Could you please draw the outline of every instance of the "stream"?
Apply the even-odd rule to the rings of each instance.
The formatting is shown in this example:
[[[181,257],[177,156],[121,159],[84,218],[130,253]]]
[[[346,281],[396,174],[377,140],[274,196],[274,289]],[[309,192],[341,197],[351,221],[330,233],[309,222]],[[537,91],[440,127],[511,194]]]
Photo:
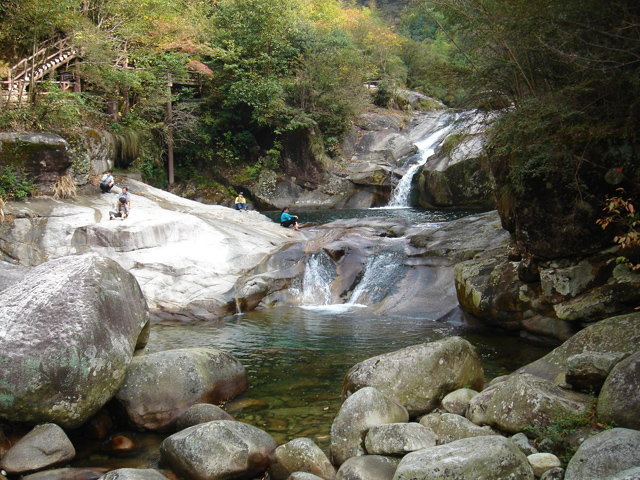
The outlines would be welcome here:
[[[529,344],[517,337],[491,330],[470,319],[456,322],[426,318],[418,313],[414,315],[377,315],[365,305],[374,293],[368,288],[354,292],[351,302],[332,306],[319,287],[322,283],[322,268],[319,264],[307,269],[319,278],[309,278],[304,294],[312,294],[302,307],[279,307],[252,311],[206,322],[167,321],[153,324],[147,349],[148,353],[178,348],[201,347],[219,348],[234,355],[246,368],[250,386],[248,391],[223,406],[235,419],[262,428],[282,444],[299,437],[310,437],[325,453],[329,453],[331,424],[340,407],[343,377],[351,366],[370,357],[420,343],[431,342],[457,334],[471,342],[482,357],[486,380],[508,373],[545,355],[550,349]],[[119,431],[135,441],[139,449],[127,456],[116,456],[104,451],[103,442],[84,440],[72,467],[98,466],[110,468],[153,468],[159,465],[159,443],[168,435]],[[318,223],[355,216],[400,216],[420,223],[450,221],[470,212],[430,212],[409,208],[395,209],[372,209],[352,212],[342,211],[293,212],[300,215],[302,222]],[[381,274],[371,262],[372,276],[379,278]],[[278,212],[267,212],[275,220]],[[321,256],[309,260],[322,262]],[[453,315],[464,319],[465,315]]]

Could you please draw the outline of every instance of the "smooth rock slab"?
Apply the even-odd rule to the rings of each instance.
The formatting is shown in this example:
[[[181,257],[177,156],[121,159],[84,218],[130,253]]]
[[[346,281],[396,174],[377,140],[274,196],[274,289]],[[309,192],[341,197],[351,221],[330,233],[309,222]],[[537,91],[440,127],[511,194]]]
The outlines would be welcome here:
[[[376,425],[407,422],[409,418],[408,413],[405,408],[394,401],[388,398],[379,391],[371,387],[366,387],[357,391],[344,402],[335,418],[331,428],[331,460],[334,465],[340,465],[349,458],[365,454],[364,439],[366,432],[372,427]]]
[[[190,480],[224,480],[234,478],[254,478],[268,469],[278,444],[271,436],[256,427],[235,421],[220,420],[194,426],[172,435],[163,441],[160,447],[161,458],[168,463],[176,474]]]
[[[525,455],[511,442],[503,436],[487,436],[464,439],[432,448],[411,453],[404,457],[398,467],[392,480],[427,480],[444,479],[467,480],[485,480],[508,479],[533,480],[535,477]]]
[[[164,351],[134,358],[128,369],[122,386],[115,397],[126,410],[129,420],[134,426],[149,430],[164,431],[174,429],[177,420],[188,408],[197,403],[216,403],[236,396],[249,388],[245,369],[236,358],[229,354],[213,348],[189,348]]]
[[[565,480],[602,480],[626,470],[640,465],[640,431],[621,428],[617,428],[605,431],[584,441],[568,464],[565,473]]]
[[[5,453],[0,462],[0,467],[9,474],[18,474],[26,472],[40,470],[72,460],[75,456],[75,450],[71,442],[65,433],[57,424],[44,424],[36,427],[23,437]]]
[[[365,455],[367,456],[353,457],[344,462],[340,468],[337,475],[336,480],[392,480],[400,460],[384,456],[374,455]]]
[[[305,472],[316,475],[326,480],[333,480],[336,475],[336,470],[322,450],[309,438],[298,438],[280,446],[275,450],[274,459],[270,468],[270,475],[276,480],[285,480],[291,475],[296,472]]]
[[[21,281],[0,292],[0,365],[0,417],[15,421],[35,423],[53,422],[64,428],[76,428],[83,424],[111,399],[120,386],[143,328],[149,321],[147,305],[136,279],[115,262],[96,254],[88,254],[61,258],[47,262],[30,270]]]
[[[414,451],[435,446],[437,437],[433,430],[418,423],[394,423],[396,424],[377,425],[370,428],[365,438],[365,444],[366,450],[369,455],[396,455],[401,456]]]
[[[373,387],[403,405],[412,416],[428,413],[438,406],[444,396],[453,391],[467,386],[480,391],[484,382],[484,375],[480,357],[469,342],[459,337],[450,337],[440,341],[408,347],[394,352],[370,358],[352,367],[345,377],[343,388],[343,398],[364,387]]]

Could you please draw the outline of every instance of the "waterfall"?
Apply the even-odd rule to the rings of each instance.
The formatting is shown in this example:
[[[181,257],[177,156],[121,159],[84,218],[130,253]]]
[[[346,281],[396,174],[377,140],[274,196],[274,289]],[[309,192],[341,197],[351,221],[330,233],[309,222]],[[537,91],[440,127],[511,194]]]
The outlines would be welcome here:
[[[418,150],[417,158],[419,157],[418,162],[414,164],[400,180],[391,195],[388,207],[400,208],[405,207],[410,207],[409,201],[413,178],[418,171],[434,153],[434,148],[440,141],[453,127],[455,121],[448,121],[446,126],[442,127],[443,122],[440,123],[440,128],[435,132],[426,137],[415,144]]]
[[[307,306],[325,306],[332,304],[331,284],[336,273],[335,266],[329,257],[325,253],[321,252],[310,256],[307,263],[302,283],[302,305]]]
[[[381,301],[385,298],[390,289],[395,285],[399,277],[402,273],[402,266],[396,254],[392,252],[387,252],[382,254],[374,254],[369,256],[365,265],[363,276],[350,297],[348,304],[353,305],[361,304],[364,302],[368,305],[372,305]]]

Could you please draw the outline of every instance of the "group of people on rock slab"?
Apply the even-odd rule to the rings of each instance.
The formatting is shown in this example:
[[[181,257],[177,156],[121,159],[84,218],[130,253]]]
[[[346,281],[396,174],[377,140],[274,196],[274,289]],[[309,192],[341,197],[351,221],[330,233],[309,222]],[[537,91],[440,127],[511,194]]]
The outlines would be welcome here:
[[[297,224],[298,217],[289,213],[289,207],[284,207],[281,213],[280,222],[283,227],[287,228],[293,226],[296,231],[299,231],[298,222]],[[234,206],[236,210],[241,211],[247,211],[247,206],[246,199],[243,194],[243,192],[239,192],[238,196],[234,199]]]
[[[118,219],[124,219],[128,217],[131,209],[131,195],[126,186],[123,186],[116,205],[116,211],[109,211],[109,217],[111,220]],[[289,207],[284,207],[281,213],[280,220],[281,226],[287,228],[293,226],[296,231],[299,231],[298,220],[298,216],[289,213]],[[102,193],[109,193],[115,184],[114,178],[111,169],[103,174],[100,183],[100,188]],[[239,211],[247,211],[247,202],[242,191],[238,195],[235,199],[234,204],[235,209]]]
[[[116,211],[109,211],[109,218],[112,220],[119,219],[123,220],[129,216],[131,208],[131,195],[127,186],[123,186],[117,200],[116,207]],[[109,170],[103,174],[100,183],[100,188],[102,193],[110,193],[115,183],[113,175],[111,170]]]

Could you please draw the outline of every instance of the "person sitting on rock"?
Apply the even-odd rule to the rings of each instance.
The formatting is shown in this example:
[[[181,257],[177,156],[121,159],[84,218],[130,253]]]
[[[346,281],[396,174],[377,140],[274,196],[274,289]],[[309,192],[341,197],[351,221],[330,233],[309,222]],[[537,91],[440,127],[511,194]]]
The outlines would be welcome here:
[[[109,169],[108,171],[104,173],[101,179],[100,184],[100,188],[103,194],[104,193],[109,193],[114,185],[114,180],[111,169],[110,171]]]
[[[245,212],[247,209],[246,200],[244,196],[243,197],[243,192],[240,192],[234,203],[235,209],[240,211],[244,210]]]
[[[111,220],[120,219],[124,220],[128,214],[126,206],[126,201],[124,197],[118,197],[117,210],[116,212],[112,211],[108,212]]]
[[[122,187],[121,194],[120,192],[119,198],[123,198],[125,200],[125,204],[127,211],[127,215],[130,211],[131,207],[131,196],[129,192],[127,187]]]
[[[281,226],[287,228],[293,225],[295,230],[299,231],[297,220],[298,220],[298,216],[292,215],[289,212],[289,207],[284,207],[281,214]]]

